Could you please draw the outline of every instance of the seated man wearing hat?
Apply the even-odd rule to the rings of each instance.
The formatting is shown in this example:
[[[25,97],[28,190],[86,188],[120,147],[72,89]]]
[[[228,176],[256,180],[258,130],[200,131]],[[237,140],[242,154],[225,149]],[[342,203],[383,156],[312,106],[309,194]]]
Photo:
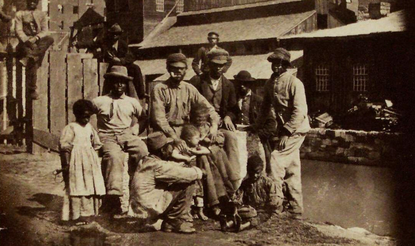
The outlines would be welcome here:
[[[209,72],[200,76],[195,76],[189,81],[207,100],[211,104],[222,119],[223,129],[220,130],[225,136],[225,143],[224,148],[227,154],[230,164],[229,177],[234,186],[235,190],[239,187],[242,177],[240,177],[240,171],[239,154],[237,142],[237,137],[234,132],[236,129],[233,122],[236,118],[235,113],[235,109],[237,106],[236,95],[234,86],[223,74],[223,69],[226,65],[229,56],[228,52],[222,49],[213,49],[208,54],[208,60]]]
[[[16,13],[15,22],[15,26],[16,34],[19,40],[19,44],[16,48],[18,60],[22,65],[27,67],[26,69],[28,76],[26,77],[28,90],[30,98],[34,100],[38,99],[39,96],[37,92],[37,70],[41,65],[47,49],[53,44],[54,40],[49,34],[48,27],[48,18],[46,13],[37,9],[37,7],[39,0],[26,0],[27,8],[26,10],[21,10]]]
[[[269,176],[277,183],[277,194],[280,199],[280,212],[282,209],[282,205],[283,193],[282,188],[284,183],[286,184],[289,204],[287,211],[290,217],[296,219],[302,219],[303,205],[301,178],[300,148],[310,127],[307,112],[307,105],[305,91],[303,83],[294,76],[287,72],[287,69],[290,65],[290,53],[286,50],[282,48],[278,48],[268,57],[268,61],[272,63],[271,67],[273,72],[272,76],[266,83],[264,87],[264,97],[257,123],[257,130],[264,123],[273,107],[276,117],[276,125],[278,139],[271,155]]]
[[[151,155],[145,157],[143,162],[134,174],[130,190],[130,202],[132,210],[137,217],[147,219],[148,224],[153,224],[153,228],[158,230],[160,228],[155,225],[163,221],[162,230],[169,232],[192,233],[196,231],[193,227],[192,223],[186,221],[191,205],[195,181],[203,178],[203,171],[197,167],[187,167],[175,162],[169,161],[173,150],[173,145],[174,140],[165,136],[162,132],[154,132],[149,135],[147,144]]]
[[[173,138],[175,143],[181,151],[187,148],[185,141],[180,139],[181,129],[184,124],[189,122],[190,113],[192,108],[199,105],[208,108],[210,116],[209,120],[211,124],[210,133],[211,136],[216,137],[220,118],[206,98],[201,95],[198,90],[188,83],[183,81],[187,68],[187,60],[186,56],[180,53],[175,53],[168,56],[166,63],[170,78],[165,82],[157,84],[152,91],[151,96],[150,119],[152,126],[155,130],[160,130],[166,134],[169,137]]]
[[[103,154],[102,167],[104,179],[106,187],[106,196],[103,201],[103,207],[104,211],[115,215],[122,213],[121,209],[120,198],[123,194],[123,184],[124,156],[123,151],[129,152],[129,173],[131,177],[141,159],[148,154],[147,146],[139,137],[134,135],[130,127],[134,116],[138,118],[143,116],[143,110],[137,99],[125,95],[127,83],[133,79],[128,76],[126,67],[115,65],[104,75],[106,82],[112,85],[110,93],[96,98],[92,101],[94,105],[97,116],[97,124],[99,132],[99,136],[103,144],[102,150]]]
[[[145,86],[142,73],[140,67],[133,62],[136,60],[134,54],[130,51],[127,43],[120,38],[120,36],[123,32],[119,24],[115,23],[107,30],[106,34],[102,40],[98,40],[96,45],[101,47],[102,57],[103,61],[109,63],[109,66],[119,65],[126,66],[128,71],[129,76],[133,77],[133,79],[128,85],[126,94],[132,97],[138,98],[142,99],[145,95]],[[104,83],[103,94],[106,94],[111,86]]]
[[[215,49],[222,49],[217,45],[219,41],[219,34],[215,32],[209,32],[207,38],[209,43],[207,47],[200,47],[192,63],[192,67],[195,73],[199,76],[205,73],[209,70],[207,53],[212,50]],[[226,72],[230,67],[232,63],[232,58],[228,56],[226,64],[223,68],[223,73],[227,73]],[[200,62],[201,66],[199,67]]]

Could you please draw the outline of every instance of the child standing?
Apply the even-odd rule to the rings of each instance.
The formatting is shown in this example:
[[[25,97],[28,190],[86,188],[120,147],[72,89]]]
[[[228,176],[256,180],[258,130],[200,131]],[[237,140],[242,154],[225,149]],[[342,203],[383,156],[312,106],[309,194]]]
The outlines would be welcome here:
[[[66,193],[64,197],[64,202],[62,210],[62,222],[73,221],[77,225],[87,224],[91,217],[98,215],[98,211],[101,203],[101,196],[105,194],[105,187],[100,164],[96,150],[102,146],[97,133],[89,123],[90,117],[93,113],[93,105],[91,101],[85,100],[77,100],[73,106],[73,112],[76,118],[75,122],[70,123],[63,129],[60,140],[60,152],[62,169]]]
[[[199,144],[201,135],[199,131],[195,126],[191,125],[184,125],[180,137],[185,141],[188,147],[185,151],[179,151],[176,147],[172,153],[172,158],[177,161],[185,161],[188,165],[192,166],[196,166],[196,157],[198,156],[207,155],[211,154],[208,148],[202,146]],[[200,181],[196,183],[196,189],[194,197],[194,204],[196,208],[195,214],[199,219],[203,220],[207,220],[208,218],[203,211],[204,206],[203,189],[203,185]]]

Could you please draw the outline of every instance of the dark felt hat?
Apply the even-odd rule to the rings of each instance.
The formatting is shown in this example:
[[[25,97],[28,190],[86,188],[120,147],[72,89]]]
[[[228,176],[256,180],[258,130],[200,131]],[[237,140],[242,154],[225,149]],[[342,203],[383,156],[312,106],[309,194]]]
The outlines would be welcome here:
[[[287,62],[289,65],[290,63],[291,54],[285,49],[283,48],[278,48],[266,59],[270,62],[277,61],[277,60],[281,60]]]
[[[187,69],[187,59],[185,55],[181,53],[174,53],[169,55],[166,61],[166,64],[169,66],[178,67],[182,67],[180,68],[186,67]]]
[[[213,49],[209,51],[207,55],[210,62],[212,62],[218,64],[226,64],[228,60],[229,56],[229,54],[226,50],[222,49],[218,48],[220,49]]]
[[[110,71],[105,74],[104,73],[104,78],[114,77],[121,78],[127,80],[133,80],[133,78],[129,76],[128,77],[128,72],[126,67],[125,66],[115,65],[110,68]]]
[[[242,70],[236,75],[234,75],[235,80],[236,80],[240,82],[252,82],[256,80],[250,76],[252,75],[248,72],[249,71],[244,70]]]
[[[123,31],[119,24],[117,23],[113,24],[108,30],[109,33],[119,34],[123,33]]]
[[[157,150],[161,148],[167,144],[173,142],[173,138],[168,138],[163,132],[157,131],[159,132],[154,132],[148,135],[147,141],[147,145],[149,149],[153,150]]]
[[[208,37],[210,37],[217,36],[215,37],[219,38],[219,34],[216,32],[213,31],[208,33]]]

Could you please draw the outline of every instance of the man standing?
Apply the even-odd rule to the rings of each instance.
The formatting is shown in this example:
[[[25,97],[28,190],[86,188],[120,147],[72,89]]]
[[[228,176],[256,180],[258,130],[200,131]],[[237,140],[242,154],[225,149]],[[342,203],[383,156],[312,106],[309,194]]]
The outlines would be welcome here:
[[[130,201],[131,207],[136,216],[147,219],[148,224],[157,224],[157,221],[163,220],[162,229],[167,232],[192,233],[196,231],[191,222],[186,222],[187,215],[190,210],[194,188],[193,182],[201,179],[203,175],[202,170],[196,167],[186,167],[175,162],[169,161],[173,148],[172,144],[174,140],[165,136],[162,132],[153,132],[148,137],[148,146],[150,151],[150,155],[145,157],[142,163],[135,173],[131,184]]]
[[[18,11],[16,14],[16,34],[20,42],[16,49],[21,63],[23,66],[27,66],[28,73],[27,82],[28,90],[30,97],[34,100],[38,99],[37,86],[37,69],[41,66],[46,50],[52,45],[54,41],[52,37],[48,35],[48,26],[47,15],[46,13],[36,9],[38,4],[39,0],[27,0],[27,10]]]
[[[132,121],[134,116],[138,118],[143,116],[143,110],[137,99],[125,95],[127,83],[133,79],[127,75],[127,70],[124,66],[116,66],[111,67],[110,71],[104,75],[106,82],[112,85],[111,93],[98,97],[93,100],[97,116],[97,124],[99,132],[99,136],[103,144],[103,154],[102,167],[107,195],[103,202],[103,209],[112,214],[118,214],[122,213],[121,209],[120,198],[123,194],[123,184],[124,156],[123,151],[129,153],[128,171],[131,178],[140,160],[148,154],[147,146],[138,136],[134,135],[131,126]]]
[[[182,150],[186,148],[186,143],[180,139],[181,128],[184,124],[189,122],[189,117],[191,109],[197,105],[201,105],[209,109],[210,119],[211,124],[210,133],[212,137],[216,137],[220,118],[213,107],[209,103],[192,85],[183,81],[187,67],[187,60],[186,56],[180,53],[176,53],[168,56],[166,64],[170,77],[167,81],[157,84],[154,88],[151,94],[151,122],[155,130],[160,130],[166,134],[169,137],[173,138],[176,145]]]
[[[229,177],[234,186],[235,190],[239,188],[240,182],[243,177],[240,177],[240,171],[239,154],[237,142],[238,140],[236,135],[234,132],[236,129],[233,122],[236,118],[235,114],[235,110],[237,106],[236,95],[234,86],[223,74],[223,70],[227,63],[229,56],[228,52],[222,49],[213,49],[208,54],[208,60],[209,72],[200,76],[194,76],[190,81],[214,108],[223,120],[222,123],[224,129],[221,129],[225,137],[225,143],[224,147],[231,165],[229,172],[228,170]]]
[[[282,188],[284,182],[287,187],[289,206],[287,213],[293,218],[301,220],[303,211],[303,202],[301,180],[301,169],[300,154],[299,150],[310,127],[307,112],[307,105],[305,91],[303,83],[298,79],[286,71],[290,64],[290,53],[286,50],[282,48],[278,48],[268,57],[268,61],[272,63],[271,68],[273,72],[272,76],[266,83],[264,87],[264,97],[257,124],[259,128],[269,115],[271,108],[274,107],[276,117],[278,140],[271,155],[269,176],[276,181],[281,206],[280,210],[282,210],[282,203],[283,195]]]
[[[208,34],[208,38],[207,38],[209,43],[207,47],[200,47],[192,63],[192,67],[196,75],[200,76],[208,71],[209,71],[208,61],[208,57],[207,56],[208,52],[214,49],[222,49],[217,45],[219,41],[219,34],[215,32],[209,32]],[[226,64],[223,68],[223,72],[224,74],[228,70],[232,63],[232,59],[228,56]],[[199,68],[199,66],[200,61],[201,62],[201,66]]]
[[[128,85],[128,95],[132,97],[143,99],[145,95],[145,87],[141,70],[139,66],[134,63],[135,59],[134,55],[129,49],[128,44],[119,37],[123,32],[119,24],[115,23],[108,29],[106,34],[103,40],[98,41],[97,45],[101,47],[103,61],[109,63],[109,67],[116,65],[121,65],[127,67],[128,73],[129,76],[133,77],[132,83],[134,86]],[[110,86],[107,85],[103,92],[106,92]]]
[[[237,97],[237,106],[238,104],[236,115],[235,123],[249,126],[255,124],[255,122],[259,113],[261,102],[262,104],[262,98],[256,94],[250,89],[255,80],[248,71],[242,69],[238,74],[234,76],[235,80],[235,85]]]

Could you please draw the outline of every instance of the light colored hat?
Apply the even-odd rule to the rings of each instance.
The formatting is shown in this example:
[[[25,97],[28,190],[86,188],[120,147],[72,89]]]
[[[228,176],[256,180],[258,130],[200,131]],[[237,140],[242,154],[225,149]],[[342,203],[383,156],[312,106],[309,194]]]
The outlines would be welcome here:
[[[128,72],[126,67],[124,66],[115,65],[110,68],[110,71],[105,74],[104,73],[104,78],[115,77],[122,78],[126,80],[133,80],[133,78],[129,76],[128,77]]]
[[[266,59],[270,62],[272,62],[279,59],[288,63],[289,65],[290,63],[291,54],[285,49],[283,48],[278,48]]]
[[[222,49],[213,49],[209,51],[207,55],[210,62],[212,62],[218,64],[226,64],[228,61],[229,54],[226,50]]]

